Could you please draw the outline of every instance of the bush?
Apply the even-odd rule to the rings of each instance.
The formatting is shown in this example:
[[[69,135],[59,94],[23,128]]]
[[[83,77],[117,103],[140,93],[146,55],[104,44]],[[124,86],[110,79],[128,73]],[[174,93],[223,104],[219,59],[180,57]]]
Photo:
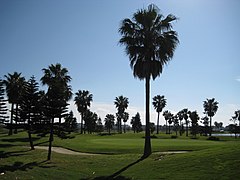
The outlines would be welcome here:
[[[174,135],[171,136],[172,139],[176,139],[178,136]]]
[[[219,141],[219,138],[217,137],[211,136],[206,139],[208,140]]]

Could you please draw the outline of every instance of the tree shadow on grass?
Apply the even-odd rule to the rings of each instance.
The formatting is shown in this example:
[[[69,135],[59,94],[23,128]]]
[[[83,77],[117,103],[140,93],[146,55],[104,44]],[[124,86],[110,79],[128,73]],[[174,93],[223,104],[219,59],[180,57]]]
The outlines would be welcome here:
[[[22,156],[27,155],[26,152],[31,151],[29,148],[28,150],[16,151],[4,152],[6,151],[0,151],[0,158],[7,158],[11,156],[11,157],[16,156]]]
[[[50,166],[47,164],[45,163],[48,161],[44,160],[46,161],[38,162],[32,162],[24,164],[25,163],[17,161],[12,165],[0,165],[0,173],[4,173],[8,171],[13,172],[17,171],[18,170],[22,171],[26,171],[30,169],[33,169],[34,167],[47,168],[55,167],[54,165]]]
[[[130,180],[132,179],[124,176],[119,176],[111,178],[112,177],[106,176],[98,176],[100,177],[96,177],[92,179],[93,178],[80,179],[83,180]]]
[[[128,165],[124,167],[118,171],[114,173],[110,176],[109,175],[110,180],[111,178],[114,179],[115,177],[115,180],[118,176],[119,175],[123,172],[130,168],[131,167],[137,164],[145,159],[146,158],[142,157],[140,158],[136,161],[132,163],[131,163]]]
[[[29,138],[25,137],[27,138],[13,138],[3,139],[0,141],[7,142],[29,142]],[[35,141],[40,139],[40,137],[32,137],[32,140]]]
[[[49,143],[48,139],[47,141],[37,143],[33,146],[38,146],[44,144]]]
[[[1,142],[0,147],[3,148],[7,148],[12,147],[17,145],[11,144],[7,144],[9,143],[3,144]]]
[[[136,161],[133,162],[119,170],[112,174],[113,175],[107,176],[102,176],[96,177],[92,179],[93,178],[81,179],[84,180],[91,180],[89,179],[96,180],[128,180],[132,179],[124,176],[119,176],[120,174],[128,169],[133,166],[137,164],[147,158],[143,157],[142,157],[140,158]]]

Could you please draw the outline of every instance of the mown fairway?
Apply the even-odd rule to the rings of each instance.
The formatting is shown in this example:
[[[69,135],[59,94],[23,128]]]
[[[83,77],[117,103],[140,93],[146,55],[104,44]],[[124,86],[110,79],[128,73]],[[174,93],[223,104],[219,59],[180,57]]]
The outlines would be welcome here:
[[[54,142],[54,146],[60,146],[77,151],[97,153],[102,155],[83,156],[81,155],[66,155],[54,153],[51,161],[45,161],[47,157],[47,151],[43,150],[39,150],[29,151],[28,144],[27,136],[26,132],[22,132],[16,135],[8,136],[4,133],[0,133],[0,153],[1,157],[0,162],[0,179],[95,179],[103,179],[111,175],[117,179],[210,179],[238,179],[240,176],[239,165],[240,167],[240,141],[230,137],[226,138],[222,141],[209,141],[202,137],[196,140],[184,137],[172,140],[169,136],[162,134],[151,140],[154,153],[148,158],[143,160],[139,160],[143,149],[143,134],[136,134],[130,133],[126,134],[106,136],[92,135],[84,135],[74,134],[75,138],[69,139],[60,139],[55,137]],[[161,151],[177,151],[180,150],[186,150],[190,152],[183,154],[179,154],[163,155],[156,152]],[[36,135],[34,143],[40,145],[46,145],[47,137],[39,139]]]

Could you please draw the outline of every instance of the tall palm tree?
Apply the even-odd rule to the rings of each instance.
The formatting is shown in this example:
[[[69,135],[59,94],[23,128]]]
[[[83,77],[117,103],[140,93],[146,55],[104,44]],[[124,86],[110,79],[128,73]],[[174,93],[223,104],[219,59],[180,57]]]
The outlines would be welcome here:
[[[81,134],[83,134],[83,121],[84,115],[87,111],[90,106],[92,101],[93,101],[93,96],[89,91],[85,90],[81,91],[83,90],[78,90],[78,92],[74,94],[76,95],[74,100],[78,110],[81,115]]]
[[[215,98],[211,98],[213,99],[207,99],[207,100],[203,102],[204,111],[205,115],[206,113],[210,119],[210,137],[212,133],[212,118],[216,113],[218,109],[218,104],[219,104],[216,100],[215,102]]]
[[[157,121],[157,134],[159,134],[159,116],[163,109],[166,105],[166,98],[165,100],[164,96],[156,95],[158,96],[153,97],[153,102],[152,102],[155,109],[158,114]]]
[[[50,130],[49,145],[48,156],[48,160],[52,159],[51,158],[51,150],[53,138],[53,132],[54,118],[59,118],[59,125],[61,122],[61,117],[62,117],[64,113],[66,113],[67,102],[71,97],[72,93],[71,91],[71,87],[67,84],[71,81],[71,77],[68,75],[68,71],[67,69],[62,67],[61,64],[57,63],[56,65],[52,64],[46,68],[42,69],[44,74],[42,78],[41,79],[42,84],[44,85],[48,85],[48,90],[46,94],[49,109],[49,113],[48,115],[50,119],[51,117]]]
[[[23,86],[25,82],[25,78],[21,76],[21,73],[15,72],[12,74],[8,73],[8,75],[3,76],[6,78],[3,82],[6,87],[6,91],[8,98],[8,102],[11,103],[11,109],[10,124],[9,135],[12,135],[12,129],[14,109],[14,105],[16,105],[15,116],[15,120],[17,124],[18,116],[18,104],[21,97],[22,92],[23,90]]]
[[[119,42],[120,44],[125,45],[126,54],[129,55],[130,65],[133,70],[133,75],[141,80],[146,80],[146,120],[145,141],[144,152],[143,157],[148,157],[151,153],[150,125],[150,115],[149,111],[150,99],[150,81],[151,77],[153,80],[162,73],[163,66],[172,59],[175,49],[179,41],[176,32],[172,30],[172,25],[171,23],[177,19],[174,15],[169,14],[166,18],[161,14],[159,14],[159,10],[156,5],[151,5],[146,9],[142,9],[137,11],[133,16],[132,20],[128,18],[124,19],[121,24],[119,31],[122,36]]]
[[[128,98],[121,95],[121,96],[116,97],[114,103],[116,107],[118,112],[117,113],[117,117],[118,123],[117,121],[118,127],[119,134],[120,133],[122,133],[122,121],[125,110],[128,108],[128,104],[129,104]]]

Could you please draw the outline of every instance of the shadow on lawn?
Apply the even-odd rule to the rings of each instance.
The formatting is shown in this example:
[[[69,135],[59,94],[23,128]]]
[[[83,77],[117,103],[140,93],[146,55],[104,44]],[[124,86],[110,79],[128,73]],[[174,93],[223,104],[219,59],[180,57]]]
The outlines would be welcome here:
[[[27,138],[13,138],[3,139],[0,141],[7,142],[29,142],[29,138],[25,137]],[[40,137],[32,137],[32,140],[35,141],[40,139]]]
[[[32,169],[37,166],[37,167],[44,168],[50,168],[55,166],[49,166],[47,163],[46,165],[44,164],[48,161],[44,160],[46,161],[38,162],[32,162],[24,164],[25,163],[17,161],[12,165],[1,165],[0,168],[0,173],[5,173],[7,171],[14,172],[18,170],[23,171],[27,171],[28,169]]]
[[[16,156],[22,156],[27,155],[26,152],[31,151],[30,148],[29,150],[15,151],[10,152],[0,151],[0,158],[7,158],[11,156],[11,157]]]
[[[7,144],[2,144],[1,142],[0,147],[3,148],[7,148],[12,147],[17,145],[9,144],[5,143]]]
[[[109,176],[100,176],[93,179],[92,178],[82,179],[83,180],[91,180],[89,179],[96,180],[128,180],[132,179],[127,177],[121,176],[119,176],[121,173],[125,171],[131,167],[144,160],[145,159],[147,159],[142,157],[141,158],[134,162],[129,164],[129,165],[126,166],[116,172]]]

